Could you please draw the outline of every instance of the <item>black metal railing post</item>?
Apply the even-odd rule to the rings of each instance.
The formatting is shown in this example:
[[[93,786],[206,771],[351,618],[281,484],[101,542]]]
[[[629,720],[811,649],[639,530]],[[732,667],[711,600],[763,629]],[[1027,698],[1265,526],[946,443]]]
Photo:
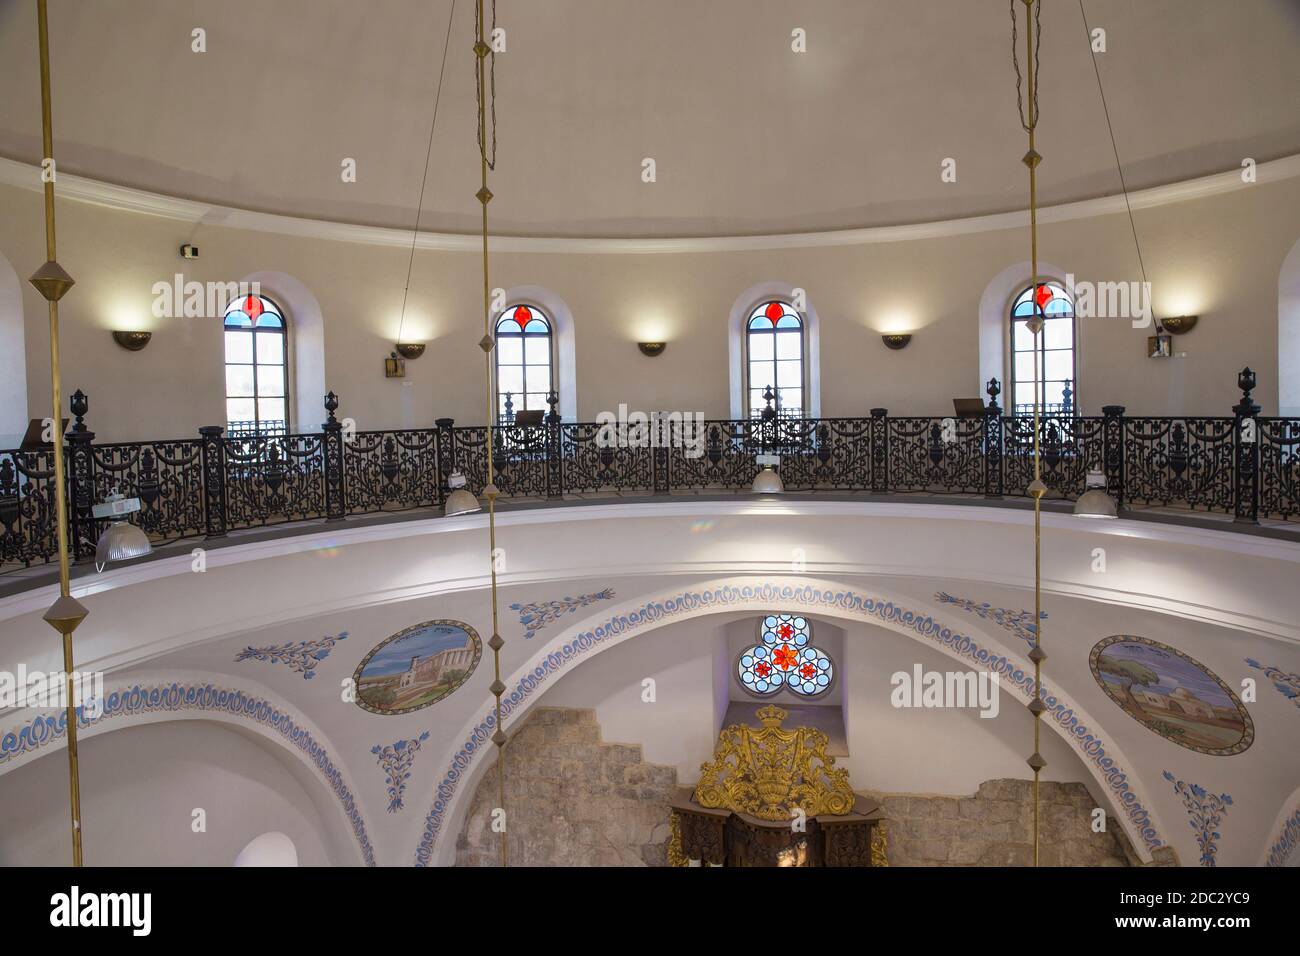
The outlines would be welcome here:
[[[1251,392],[1256,386],[1256,375],[1250,368],[1246,367],[1238,375],[1238,386],[1243,392],[1240,400],[1233,408],[1235,418],[1233,439],[1234,457],[1234,497],[1236,522],[1258,524],[1260,455],[1257,417],[1261,407],[1252,399]]]
[[[1102,468],[1105,478],[1107,492],[1115,501],[1118,508],[1123,508],[1125,503],[1125,425],[1124,421],[1125,405],[1106,405],[1102,407],[1103,417],[1103,439]]]
[[[201,461],[204,496],[205,533],[207,537],[221,537],[227,533],[226,449],[222,426],[202,426],[199,430],[202,442]]]
[[[561,418],[557,410],[559,398],[558,393],[553,390],[547,393],[546,398],[549,409],[544,422],[546,442],[546,475],[545,479],[547,498],[560,498],[563,494],[563,476],[561,450]]]
[[[871,408],[870,450],[871,488],[873,493],[887,493],[889,489],[888,464],[888,425],[887,418],[888,410],[884,408]]]
[[[75,561],[95,554],[97,540],[93,511],[95,501],[93,440],[95,435],[83,422],[89,406],[87,395],[78,388],[70,398],[70,407],[76,420],[66,436],[69,446],[69,491],[71,551]]]
[[[440,508],[444,505],[449,491],[448,482],[455,465],[455,445],[454,418],[437,418],[435,422],[437,433],[436,451],[438,474],[437,503]]]
[[[345,444],[342,423],[337,420],[335,413],[339,405],[338,396],[331,390],[324,398],[324,406],[328,414],[327,422],[322,423],[322,448],[325,488],[325,508],[327,520],[342,520],[347,513],[345,496],[344,465]]]
[[[983,439],[985,474],[985,498],[1002,498],[1004,491],[1003,466],[1003,426],[1002,411],[997,400],[1002,387],[994,376],[985,387],[990,400],[985,408],[983,423]]]

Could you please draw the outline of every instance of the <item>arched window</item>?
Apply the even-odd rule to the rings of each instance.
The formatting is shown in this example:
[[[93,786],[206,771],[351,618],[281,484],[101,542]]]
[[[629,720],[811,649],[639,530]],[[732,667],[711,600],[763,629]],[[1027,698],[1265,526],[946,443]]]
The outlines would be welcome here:
[[[289,429],[288,398],[287,329],[282,312],[274,302],[265,296],[250,294],[230,302],[224,317],[224,336],[227,434],[235,436],[250,435],[287,434]]]
[[[746,358],[749,417],[758,417],[766,406],[763,394],[767,387],[772,387],[775,394],[774,404],[780,417],[797,418],[805,416],[804,336],[804,321],[789,303],[777,300],[762,302],[752,311],[746,326]]]
[[[1038,365],[1040,413],[1071,414],[1077,407],[1077,374],[1075,346],[1075,320],[1073,303],[1063,288],[1053,281],[1024,288],[1014,301],[1010,317],[1012,413],[1032,415],[1034,402],[1035,360]],[[1044,319],[1036,357],[1034,336],[1026,323],[1038,308]]]
[[[548,410],[547,397],[553,386],[553,346],[552,325],[544,313],[536,306],[521,304],[503,313],[496,323],[496,387],[499,421],[510,425],[519,411]]]
[[[834,664],[829,656],[813,645],[812,623],[802,616],[783,613],[774,613],[765,616],[759,623],[759,642],[742,652],[737,661],[737,678],[741,687],[750,693],[763,697],[775,694],[784,688],[803,698],[818,697],[829,690],[834,680]]]

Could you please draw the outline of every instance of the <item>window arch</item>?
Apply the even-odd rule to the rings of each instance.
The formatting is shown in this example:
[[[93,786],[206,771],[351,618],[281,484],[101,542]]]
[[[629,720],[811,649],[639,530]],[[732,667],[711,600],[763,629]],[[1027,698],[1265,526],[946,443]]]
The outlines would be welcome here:
[[[494,348],[497,404],[499,420],[505,424],[513,424],[515,415],[521,411],[548,411],[547,395],[553,388],[554,348],[553,325],[544,312],[534,304],[520,304],[501,315],[497,320],[495,332],[496,344]]]
[[[804,342],[805,323],[798,312],[787,302],[777,299],[759,302],[750,313],[745,329],[746,407],[748,417],[758,417],[766,406],[764,390],[770,386],[775,394],[774,404],[780,417],[797,418],[806,416]]]
[[[1049,281],[1025,287],[1014,299],[1010,313],[1010,403],[1013,414],[1032,414],[1034,406],[1035,363],[1038,368],[1040,412],[1056,414],[1072,414],[1077,407],[1077,371],[1075,315],[1073,302],[1061,284]],[[1038,311],[1044,320],[1035,353],[1035,337],[1026,323]]]
[[[290,426],[288,407],[289,395],[287,324],[281,309],[267,296],[250,294],[233,300],[227,308],[224,317],[224,350],[227,433],[234,436],[287,434]]]
[[[812,622],[802,616],[785,613],[771,613],[760,620],[758,630],[759,642],[742,651],[736,662],[736,676],[741,688],[755,696],[768,697],[785,688],[803,699],[819,697],[831,689],[835,676],[834,663],[826,653],[813,645]]]

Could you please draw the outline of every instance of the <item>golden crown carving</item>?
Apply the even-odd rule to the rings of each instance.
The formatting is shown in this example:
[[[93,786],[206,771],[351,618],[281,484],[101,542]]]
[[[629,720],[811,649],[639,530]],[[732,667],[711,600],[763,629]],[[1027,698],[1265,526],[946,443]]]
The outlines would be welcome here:
[[[848,771],[835,766],[835,758],[826,754],[828,739],[823,731],[806,727],[787,729],[781,726],[789,713],[774,705],[768,705],[755,712],[763,727],[758,729],[745,725],[730,725],[721,731],[713,759],[701,765],[702,775],[693,795],[701,807],[745,813],[764,820],[790,820],[796,808],[808,816],[850,814],[856,798],[848,782]]]

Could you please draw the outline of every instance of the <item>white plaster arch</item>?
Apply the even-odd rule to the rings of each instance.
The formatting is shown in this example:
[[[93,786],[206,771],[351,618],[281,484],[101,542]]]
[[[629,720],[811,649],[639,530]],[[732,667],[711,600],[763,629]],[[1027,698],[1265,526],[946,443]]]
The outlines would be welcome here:
[[[324,318],[319,301],[304,283],[287,273],[275,271],[258,271],[243,277],[240,282],[259,283],[262,291],[286,311],[290,362],[291,430],[303,432],[317,432],[326,415],[323,402],[327,390],[324,339]]]
[[[299,865],[296,847],[289,836],[279,831],[269,831],[254,838],[240,851],[233,862],[233,867],[295,867]]]
[[[22,288],[18,275],[7,258],[0,252],[0,448],[16,448],[23,437],[28,421],[28,406],[25,334]]]
[[[785,281],[764,281],[751,286],[739,295],[730,310],[728,322],[730,405],[730,418],[735,419],[745,418],[745,337],[746,323],[755,306],[760,302],[769,299],[790,300],[797,287]],[[805,296],[805,309],[802,313],[805,324],[805,367],[808,415],[815,418],[821,416],[820,393],[820,361],[819,357],[820,321],[812,301]]]
[[[552,680],[572,664],[586,660],[633,637],[650,633],[664,624],[726,612],[766,612],[777,603],[834,619],[870,623],[927,644],[968,666],[982,666],[998,672],[1010,692],[1026,705],[1032,696],[1032,665],[1008,651],[998,638],[965,621],[948,623],[926,605],[913,612],[907,600],[849,590],[841,582],[802,577],[797,583],[774,585],[764,577],[732,577],[703,582],[686,592],[678,588],[606,609],[562,630],[508,678],[501,708],[508,728],[519,724],[543,697]],[[1110,802],[1133,847],[1144,861],[1151,861],[1152,851],[1169,845],[1153,804],[1135,770],[1113,739],[1102,739],[1094,729],[1101,725],[1055,684],[1044,682],[1045,724],[1075,752]],[[434,801],[427,816],[416,851],[416,865],[449,865],[455,851],[455,840],[474,790],[496,753],[490,738],[495,729],[494,709],[490,705],[481,718],[473,718],[452,741],[464,740],[434,791]]]
[[[1300,417],[1300,240],[1297,240],[1285,258],[1279,275],[1278,292],[1278,368],[1279,414],[1283,417]]]
[[[375,865],[375,852],[363,819],[355,789],[345,769],[329,756],[340,752],[316,725],[257,682],[232,679],[229,675],[188,672],[128,680],[106,689],[100,715],[78,723],[79,741],[104,733],[123,731],[139,725],[180,720],[203,720],[227,724],[266,743],[303,784],[316,790],[322,812],[331,807],[333,828],[352,839],[337,841],[353,850],[357,865]],[[12,715],[17,719],[0,738],[0,777],[28,763],[65,750],[66,724],[63,712],[27,708]]]
[[[572,313],[564,299],[548,288],[536,285],[518,285],[505,290],[505,305],[501,310],[491,312],[492,328],[501,315],[521,304],[531,304],[541,307],[553,324],[555,375],[553,382],[559,396],[558,410],[563,421],[577,421],[575,324]],[[494,380],[492,392],[495,396],[496,385]]]
[[[1007,322],[1013,300],[1031,281],[1032,268],[1029,259],[1010,265],[992,278],[981,296],[978,315],[979,367],[978,395],[986,397],[985,388],[990,378],[997,378],[1003,389],[998,401],[1004,409],[1012,406],[1012,399],[1008,390],[1009,336]],[[1038,281],[1053,281],[1065,286],[1066,271],[1053,263],[1040,260],[1038,264]],[[1075,322],[1076,379],[1083,379],[1082,323]],[[1074,381],[1074,394],[1079,395],[1079,381]]]

